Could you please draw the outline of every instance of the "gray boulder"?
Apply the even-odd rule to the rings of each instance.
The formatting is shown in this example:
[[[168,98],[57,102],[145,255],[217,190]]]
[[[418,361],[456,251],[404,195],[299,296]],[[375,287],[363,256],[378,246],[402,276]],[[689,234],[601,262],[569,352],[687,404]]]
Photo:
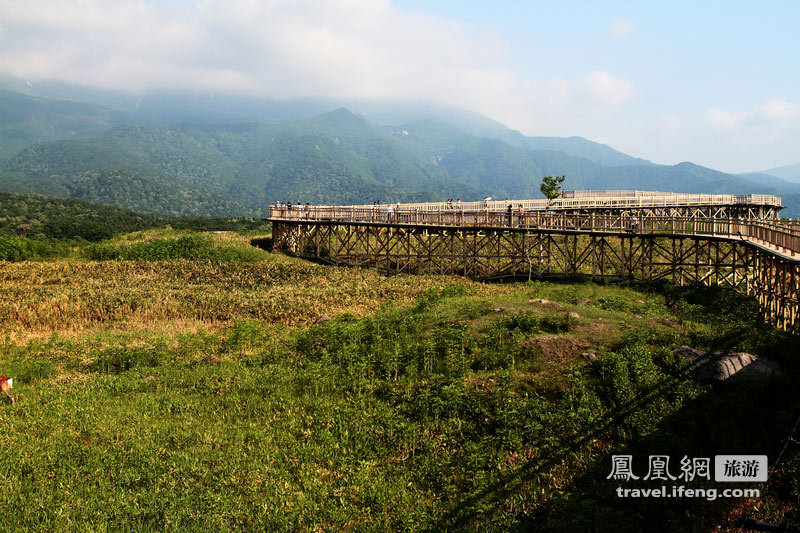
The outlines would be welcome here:
[[[720,383],[725,382],[736,376],[744,375],[765,378],[780,375],[779,365],[773,361],[767,360],[748,353],[720,353],[714,352],[710,353],[687,346],[681,346],[673,351],[673,354],[693,362],[695,366],[694,378],[698,381],[704,383]]]

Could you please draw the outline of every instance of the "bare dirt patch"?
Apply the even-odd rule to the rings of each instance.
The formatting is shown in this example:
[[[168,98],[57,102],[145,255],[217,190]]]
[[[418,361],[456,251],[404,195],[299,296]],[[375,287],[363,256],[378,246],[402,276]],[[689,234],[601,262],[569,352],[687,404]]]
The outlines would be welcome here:
[[[523,349],[533,351],[541,355],[542,362],[558,363],[564,365],[569,365],[581,359],[580,355],[592,346],[586,339],[555,335],[539,335],[525,340],[523,343]]]

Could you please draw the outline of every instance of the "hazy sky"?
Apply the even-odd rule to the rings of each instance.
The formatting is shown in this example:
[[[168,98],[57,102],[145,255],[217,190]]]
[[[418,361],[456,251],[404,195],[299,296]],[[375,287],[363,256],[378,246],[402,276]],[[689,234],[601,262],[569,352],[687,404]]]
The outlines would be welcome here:
[[[0,0],[0,73],[32,80],[51,79],[137,92],[153,88],[188,88],[250,94],[278,98],[314,96],[353,98],[429,100],[478,111],[528,135],[581,136],[610,145],[632,155],[670,164],[688,160],[725,171],[741,172],[800,162],[800,2],[589,2],[365,0],[206,0],[200,1]]]

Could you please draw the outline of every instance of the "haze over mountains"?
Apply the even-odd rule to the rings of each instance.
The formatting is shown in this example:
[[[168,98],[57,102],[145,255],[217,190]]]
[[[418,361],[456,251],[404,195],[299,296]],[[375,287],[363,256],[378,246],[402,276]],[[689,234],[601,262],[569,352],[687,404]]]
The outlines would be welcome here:
[[[483,196],[538,197],[541,177],[550,174],[567,175],[566,189],[637,189],[713,193],[766,193],[782,195],[787,206],[784,216],[800,215],[800,165],[735,176],[689,163],[659,165],[618,152],[610,147],[581,138],[527,137],[478,114],[420,103],[309,100],[282,102],[228,96],[159,92],[140,97],[58,84],[29,85],[8,79],[0,93],[0,191],[72,198],[154,212],[199,215],[259,216],[276,200],[320,204],[439,200],[450,198],[475,199]]]
[[[770,169],[763,171],[763,173],[783,179],[787,181],[800,183],[800,163],[797,164],[784,166]]]

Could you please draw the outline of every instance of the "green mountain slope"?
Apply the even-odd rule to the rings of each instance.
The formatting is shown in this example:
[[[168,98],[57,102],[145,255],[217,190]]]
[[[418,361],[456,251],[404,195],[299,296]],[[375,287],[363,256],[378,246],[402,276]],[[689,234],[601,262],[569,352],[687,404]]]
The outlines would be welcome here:
[[[0,90],[0,159],[4,159],[37,142],[52,140],[93,136],[125,120],[125,115],[101,106],[35,97],[9,91]]]
[[[259,123],[216,126],[118,126],[96,137],[86,139],[40,143],[24,150],[3,164],[0,186],[4,191],[45,194],[169,213],[223,215],[240,214],[252,216],[263,211],[267,203],[276,201],[348,203],[378,200],[413,201],[436,200],[461,193],[479,195],[479,191],[454,180],[434,164],[425,161],[414,147],[406,147],[367,122],[345,110],[338,110],[310,120],[277,124]]]
[[[542,176],[555,174],[568,176],[564,187],[570,189],[620,189],[665,190],[680,192],[745,194],[755,192],[780,193],[799,189],[793,185],[780,180],[772,180],[767,183],[749,180],[689,163],[682,163],[673,166],[650,164],[638,164],[619,166],[606,166],[585,158],[573,156],[560,151],[533,150],[511,145],[498,140],[469,135],[453,127],[432,121],[420,121],[390,130],[397,141],[414,145],[448,172],[451,177],[474,187],[489,188],[496,196],[539,197],[539,186]]]
[[[425,102],[311,99],[275,100],[198,91],[151,91],[138,95],[79,86],[58,82],[38,82],[30,85],[21,80],[0,78],[0,89],[34,100],[46,101],[54,105],[60,100],[66,100],[63,105],[74,106],[81,102],[102,108],[124,118],[112,122],[116,124],[164,125],[177,123],[214,124],[268,119],[275,120],[304,120],[335,108],[345,106],[376,124],[393,125],[429,120],[440,122],[474,136],[497,139],[513,146],[537,150],[559,151],[606,165],[622,165],[651,164],[645,160],[629,156],[602,144],[578,137],[528,137],[478,113]],[[69,138],[73,135],[57,134],[40,140]],[[27,109],[28,103],[16,104],[19,110],[30,113],[36,111]],[[28,145],[17,144],[17,151]],[[0,93],[0,102],[6,97]],[[0,131],[0,142],[4,138]]]
[[[635,189],[737,194],[757,192],[779,194],[800,192],[800,188],[778,180],[763,184],[688,163],[671,166],[639,163],[611,166],[556,150],[531,149],[537,143],[512,131],[511,142],[472,134],[449,123],[424,119],[399,127],[380,127],[343,108],[308,119],[282,122],[268,121],[226,124],[146,126],[120,125],[91,138],[36,143],[0,164],[0,190],[72,198],[148,211],[192,215],[263,215],[266,206],[276,200],[317,204],[439,200],[449,198],[476,199],[488,194],[497,197],[538,197],[542,175],[567,174],[566,189]],[[574,138],[575,146],[597,148]],[[595,158],[610,154],[600,149]],[[542,146],[556,146],[540,140]]]

